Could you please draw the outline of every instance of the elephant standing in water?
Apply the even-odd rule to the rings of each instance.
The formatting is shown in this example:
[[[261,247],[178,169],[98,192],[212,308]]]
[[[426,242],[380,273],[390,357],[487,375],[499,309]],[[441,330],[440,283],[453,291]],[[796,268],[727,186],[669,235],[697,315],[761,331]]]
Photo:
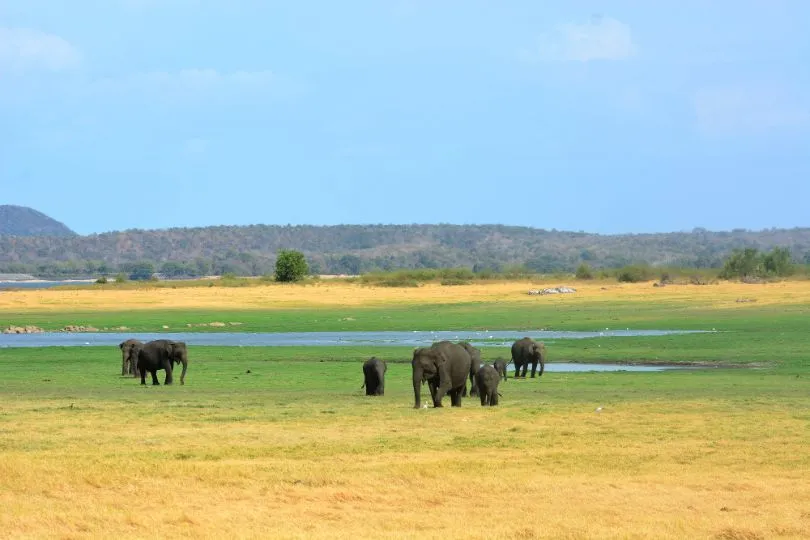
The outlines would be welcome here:
[[[481,353],[479,349],[466,342],[459,342],[458,345],[462,346],[467,351],[470,356],[471,360],[470,374],[469,375],[471,387],[469,395],[474,397],[479,395],[478,385],[475,376],[481,365]],[[463,397],[467,397],[466,383],[462,396]]]
[[[543,375],[546,358],[546,352],[544,343],[535,341],[527,336],[514,342],[511,349],[512,361],[515,366],[515,377],[525,377],[529,362],[532,364],[531,377],[534,378],[538,362],[540,365],[540,371],[538,377]],[[520,372],[522,366],[522,375]]]
[[[364,382],[361,388],[366,387],[366,395],[380,396],[384,395],[384,377],[387,370],[387,366],[386,362],[375,357],[372,357],[363,364]]]
[[[143,345],[141,341],[134,339],[129,339],[119,344],[119,347],[122,352],[122,368],[121,375],[123,376],[130,375],[137,378],[140,374],[137,367],[138,351]]]
[[[493,366],[498,373],[500,378],[501,378],[505,381],[507,378],[507,367],[509,362],[500,357],[493,362]]]
[[[492,365],[484,364],[476,373],[476,377],[480,394],[481,406],[497,406],[499,402],[498,386],[500,381],[500,376],[497,370]]]
[[[461,398],[470,371],[471,359],[469,353],[461,346],[445,340],[434,344],[429,347],[418,348],[414,350],[412,362],[415,408],[421,408],[421,386],[424,382],[428,383],[434,407],[442,407],[441,401],[445,394],[450,394],[452,406],[461,406]]]
[[[151,374],[153,386],[160,384],[155,373],[159,370],[165,370],[166,374],[164,385],[171,385],[173,381],[173,365],[182,363],[183,367],[179,384],[183,385],[188,363],[187,348],[185,342],[177,342],[164,339],[146,342],[139,350],[137,366],[140,372],[141,384],[145,385],[145,376],[147,371]]]

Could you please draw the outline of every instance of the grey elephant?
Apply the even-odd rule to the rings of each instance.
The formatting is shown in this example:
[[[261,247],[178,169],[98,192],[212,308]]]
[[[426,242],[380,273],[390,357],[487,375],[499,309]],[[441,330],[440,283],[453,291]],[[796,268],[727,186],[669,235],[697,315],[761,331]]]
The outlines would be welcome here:
[[[470,369],[471,359],[467,351],[460,345],[446,341],[441,341],[429,347],[418,348],[414,350],[412,361],[414,399],[415,403],[414,408],[421,408],[421,387],[424,382],[428,383],[434,407],[442,407],[441,401],[445,394],[449,394],[451,398],[451,405],[455,407],[461,406],[462,393],[465,388]]]
[[[480,394],[481,406],[497,406],[499,402],[498,386],[500,382],[500,376],[497,370],[491,365],[485,363],[476,373],[476,377]]]
[[[493,367],[498,373],[500,378],[501,378],[505,381],[507,378],[507,367],[511,360],[507,361],[500,357],[493,362]]]
[[[384,379],[387,369],[387,365],[385,361],[374,357],[372,357],[363,363],[364,382],[361,388],[365,387],[366,391],[366,395],[373,396],[380,396],[384,395]]]
[[[535,378],[536,369],[539,362],[540,365],[540,371],[538,376],[542,376],[544,372],[544,367],[546,359],[546,351],[544,343],[535,341],[527,336],[514,342],[511,348],[512,361],[515,367],[515,377],[525,377],[529,362],[532,364],[531,377]],[[520,372],[522,366],[522,375]]]
[[[134,339],[129,339],[119,344],[122,354],[122,364],[121,375],[123,376],[130,375],[137,378],[140,374],[137,367],[138,350],[144,345],[141,341]]]
[[[462,346],[467,351],[470,356],[471,360],[470,374],[469,375],[471,387],[469,395],[474,397],[479,395],[478,386],[475,377],[476,374],[481,365],[481,353],[479,349],[466,342],[459,342],[458,344]],[[462,396],[467,397],[466,383]]]
[[[179,383],[183,386],[188,363],[187,347],[185,342],[179,342],[163,339],[146,342],[138,351],[138,361],[137,366],[140,372],[141,384],[145,385],[146,371],[151,374],[153,385],[159,385],[156,373],[159,370],[165,370],[166,374],[164,385],[171,385],[173,381],[173,364],[182,364],[183,367]]]

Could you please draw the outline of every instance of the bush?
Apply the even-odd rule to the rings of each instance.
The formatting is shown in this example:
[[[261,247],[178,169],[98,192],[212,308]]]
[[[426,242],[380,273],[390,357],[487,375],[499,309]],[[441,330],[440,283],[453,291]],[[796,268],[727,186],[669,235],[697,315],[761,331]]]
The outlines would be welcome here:
[[[575,274],[576,279],[581,280],[588,280],[593,279],[593,274],[590,266],[586,263],[582,263],[577,267]]]
[[[441,280],[440,284],[444,286],[469,285],[471,282],[468,280],[453,278],[447,278],[442,280]]]
[[[627,266],[619,270],[617,274],[617,280],[620,282],[629,282],[631,283],[647,281],[651,279],[652,273],[651,269],[647,266],[641,265],[630,265],[632,266]]]
[[[125,273],[121,272],[123,273],[118,273],[115,278],[115,282],[118,283],[123,283],[127,281],[127,277]]]
[[[308,266],[303,253],[293,250],[280,250],[277,257],[275,269],[275,280],[281,282],[294,282],[299,281],[307,275],[308,271]]]
[[[108,281],[106,277],[102,276],[103,277],[98,278],[95,283],[100,284],[104,284],[108,283]]]

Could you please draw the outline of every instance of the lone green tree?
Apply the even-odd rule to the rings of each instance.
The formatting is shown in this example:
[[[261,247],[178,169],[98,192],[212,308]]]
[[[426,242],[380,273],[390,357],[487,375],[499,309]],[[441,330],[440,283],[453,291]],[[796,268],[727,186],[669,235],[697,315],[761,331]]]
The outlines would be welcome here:
[[[293,250],[280,250],[278,253],[275,268],[275,280],[281,282],[294,282],[303,279],[309,271],[307,263],[303,253]]]

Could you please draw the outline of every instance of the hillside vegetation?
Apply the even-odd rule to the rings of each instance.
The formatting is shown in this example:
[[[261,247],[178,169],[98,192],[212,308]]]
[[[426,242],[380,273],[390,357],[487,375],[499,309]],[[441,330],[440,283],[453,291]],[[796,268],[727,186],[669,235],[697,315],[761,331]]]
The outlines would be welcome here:
[[[651,234],[604,235],[497,225],[439,225],[223,226],[158,230],[132,230],[83,236],[47,237],[0,236],[0,272],[29,273],[42,276],[93,275],[129,271],[135,263],[147,261],[168,277],[196,276],[213,274],[262,275],[273,274],[277,250],[294,249],[303,252],[313,273],[352,274],[378,270],[463,267],[478,271],[522,267],[533,272],[573,271],[583,262],[594,268],[614,268],[641,262],[656,266],[718,268],[733,249],[750,247],[765,250],[778,246],[785,247],[801,262],[810,257],[810,228],[751,231],[712,232],[700,229],[689,232]]]

